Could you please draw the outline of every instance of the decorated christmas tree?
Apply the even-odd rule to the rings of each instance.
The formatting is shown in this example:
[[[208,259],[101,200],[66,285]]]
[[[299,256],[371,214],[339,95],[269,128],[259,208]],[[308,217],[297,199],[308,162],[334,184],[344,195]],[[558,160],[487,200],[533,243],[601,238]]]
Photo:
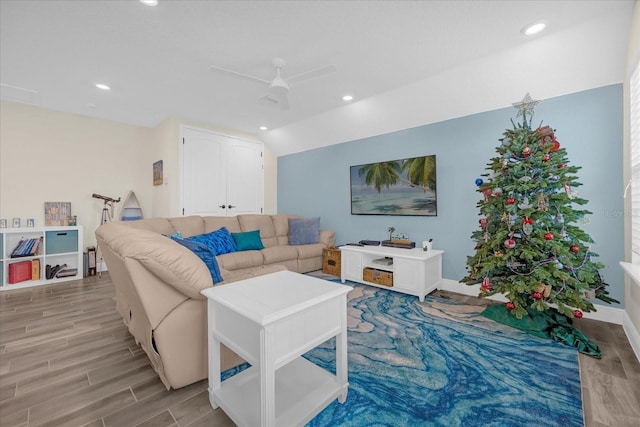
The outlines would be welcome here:
[[[497,154],[487,165],[487,173],[476,180],[477,191],[483,195],[477,205],[480,210],[479,228],[471,234],[475,244],[475,255],[468,257],[467,265],[468,274],[462,281],[468,285],[481,284],[480,297],[502,294],[509,300],[505,306],[511,317],[521,319],[551,310],[567,318],[580,318],[586,312],[595,310],[591,300],[594,296],[606,302],[617,302],[608,296],[608,291],[598,271],[605,266],[593,259],[598,256],[591,251],[592,238],[579,227],[588,221],[589,210],[579,208],[588,201],[580,197],[576,189],[581,185],[576,174],[581,167],[570,165],[566,151],[555,137],[555,131],[549,126],[532,127],[534,108],[539,101],[533,101],[528,93],[521,102],[514,104],[523,121],[506,130],[496,150]]]

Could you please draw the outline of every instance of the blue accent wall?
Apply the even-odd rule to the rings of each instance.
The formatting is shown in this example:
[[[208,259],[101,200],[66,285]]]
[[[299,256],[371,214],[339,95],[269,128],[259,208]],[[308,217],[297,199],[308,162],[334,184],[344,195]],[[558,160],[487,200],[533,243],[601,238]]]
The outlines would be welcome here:
[[[419,244],[423,240],[433,238],[434,248],[443,250],[443,278],[459,281],[466,273],[466,258],[475,252],[471,234],[478,227],[479,211],[476,205],[481,196],[476,190],[474,180],[484,173],[505,130],[511,128],[517,112],[514,108],[500,109],[285,156],[278,157],[278,212],[321,217],[321,228],[336,230],[336,245],[365,239],[383,240],[388,238],[387,228],[392,226]],[[582,186],[576,188],[580,196],[590,202],[584,207],[592,212],[580,226],[595,242],[591,249],[600,255],[597,260],[605,264],[602,276],[609,285],[611,296],[624,302],[624,278],[619,262],[624,259],[623,194],[623,93],[621,83],[545,100],[536,107],[532,126],[548,125],[556,130],[555,136],[567,151],[570,165],[583,167],[577,174]],[[437,217],[385,216],[350,215],[350,166],[432,154],[437,155]]]

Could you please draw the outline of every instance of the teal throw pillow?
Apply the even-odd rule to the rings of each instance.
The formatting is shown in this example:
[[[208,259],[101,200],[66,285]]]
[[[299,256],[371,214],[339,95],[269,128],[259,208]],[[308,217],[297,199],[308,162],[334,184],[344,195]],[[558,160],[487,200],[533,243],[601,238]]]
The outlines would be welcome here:
[[[259,230],[254,230],[246,232],[238,233],[231,233],[236,245],[237,251],[252,250],[259,250],[264,248],[260,236]]]
[[[319,241],[319,225],[320,217],[315,218],[288,218],[289,234],[289,245],[298,245],[318,243]]]
[[[226,227],[222,227],[219,229],[209,233],[188,237],[186,240],[192,241],[204,244],[216,255],[220,255],[237,251],[236,250],[236,244],[230,233]]]

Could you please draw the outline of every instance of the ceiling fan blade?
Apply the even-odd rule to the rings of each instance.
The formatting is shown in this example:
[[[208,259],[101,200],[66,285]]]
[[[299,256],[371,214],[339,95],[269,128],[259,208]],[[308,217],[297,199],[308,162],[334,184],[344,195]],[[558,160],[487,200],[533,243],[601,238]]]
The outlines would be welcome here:
[[[252,81],[256,81],[265,84],[271,84],[271,81],[247,74],[232,70],[217,66],[213,65],[210,65],[210,70],[212,71],[224,73],[232,76],[244,78]]]
[[[330,65],[322,67],[316,69],[301,73],[290,77],[285,80],[290,84],[295,84],[307,80],[319,77],[335,72],[337,69],[335,65]]]

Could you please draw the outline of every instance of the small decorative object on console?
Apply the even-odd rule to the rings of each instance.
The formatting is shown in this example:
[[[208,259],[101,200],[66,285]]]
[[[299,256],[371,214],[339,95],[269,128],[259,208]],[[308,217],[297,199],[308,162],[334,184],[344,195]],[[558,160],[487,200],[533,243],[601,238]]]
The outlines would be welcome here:
[[[380,241],[372,240],[360,240],[359,243],[363,245],[372,246],[376,246],[380,245],[381,242]]]
[[[381,242],[381,246],[392,247],[410,249],[415,248],[415,242],[414,242],[407,240],[386,240]]]

